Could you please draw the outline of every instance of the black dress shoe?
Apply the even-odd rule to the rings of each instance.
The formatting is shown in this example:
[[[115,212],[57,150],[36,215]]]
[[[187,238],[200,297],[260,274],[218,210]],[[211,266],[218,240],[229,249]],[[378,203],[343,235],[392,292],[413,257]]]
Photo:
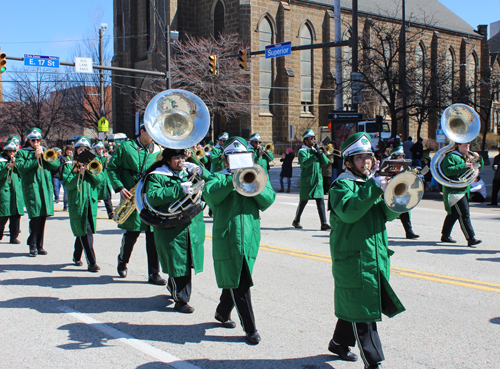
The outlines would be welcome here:
[[[456,243],[458,242],[450,237],[448,237],[442,236],[441,238],[441,242],[450,243]]]
[[[215,314],[215,319],[222,323],[222,325],[226,328],[234,328],[236,327],[236,323],[229,318],[225,320],[217,311]]]
[[[321,230],[331,230],[331,228],[329,224],[325,223],[324,222],[321,226]]]
[[[117,271],[120,277],[122,278],[126,278],[127,274],[127,264],[122,262],[120,258],[120,256],[118,256],[118,262]]]
[[[88,271],[91,272],[98,272],[101,268],[96,264],[92,264],[88,266]]]
[[[192,313],[194,312],[194,308],[187,303],[181,302],[176,302],[174,306],[174,309],[179,312],[184,313]]]
[[[149,277],[148,282],[152,284],[159,285],[166,285],[167,283],[168,282],[159,275],[160,274],[151,274]]]
[[[479,240],[475,238],[473,238],[468,240],[468,247],[476,248],[475,247],[475,245],[482,243],[482,240]]]
[[[37,251],[39,255],[47,255],[48,253],[47,251],[42,248],[38,248]]]
[[[36,247],[30,247],[29,256],[34,257],[38,256],[37,255],[37,251]]]
[[[292,223],[292,226],[298,229],[302,229],[303,228],[300,223],[294,220]]]
[[[348,346],[338,345],[334,344],[330,339],[330,342],[328,348],[329,351],[339,356],[342,360],[347,361],[357,361],[358,359],[357,355],[351,352],[349,347]]]
[[[421,236],[417,235],[413,232],[409,232],[406,234],[406,238],[409,239],[415,239],[420,237]]]
[[[10,244],[20,244],[21,242],[16,238],[17,239],[12,239],[10,240]]]
[[[257,331],[256,331],[252,333],[246,333],[246,338],[248,342],[249,343],[254,345],[258,344],[261,340],[261,337]]]
[[[76,267],[77,266],[82,266],[83,264],[81,260],[76,261],[78,260],[73,259],[73,261]]]

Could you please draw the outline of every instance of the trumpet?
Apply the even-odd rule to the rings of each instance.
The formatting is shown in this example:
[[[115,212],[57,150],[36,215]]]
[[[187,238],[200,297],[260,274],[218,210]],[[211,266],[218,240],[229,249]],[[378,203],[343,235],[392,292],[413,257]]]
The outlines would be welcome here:
[[[320,144],[319,149],[322,149],[326,155],[332,155],[332,154],[336,156],[342,157],[340,150],[335,149],[331,143],[327,145],[321,145]]]
[[[233,185],[236,191],[240,194],[246,197],[252,197],[257,195],[261,193],[267,185],[268,179],[266,172],[260,165],[254,164],[253,167],[241,169],[239,169],[234,173],[233,178]]]
[[[196,158],[196,159],[200,160],[204,158],[206,156],[204,148],[199,148],[194,151],[194,155]]]

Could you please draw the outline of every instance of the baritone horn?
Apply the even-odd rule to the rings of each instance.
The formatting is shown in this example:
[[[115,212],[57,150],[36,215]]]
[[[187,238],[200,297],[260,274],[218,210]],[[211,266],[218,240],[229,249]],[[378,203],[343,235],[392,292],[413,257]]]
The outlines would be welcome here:
[[[480,159],[474,154],[467,154],[467,161],[472,163],[472,166],[456,180],[451,179],[442,173],[441,164],[444,158],[447,154],[455,149],[455,143],[467,143],[475,139],[479,133],[481,125],[479,115],[469,106],[462,104],[454,104],[446,108],[441,118],[441,126],[444,133],[450,141],[449,145],[442,148],[433,156],[430,166],[431,173],[438,183],[444,186],[454,188],[461,188],[469,186],[475,180],[479,173]]]
[[[97,175],[101,173],[103,169],[102,163],[98,160],[97,159],[93,159],[92,161],[88,163],[86,169],[89,173],[93,175]]]
[[[414,172],[404,172],[393,177],[389,182],[384,192],[384,200],[388,208],[397,213],[404,213],[409,211],[418,205],[422,198],[424,193],[424,185],[421,179]]]
[[[255,196],[259,194],[263,191],[267,184],[268,180],[267,173],[260,165],[254,164],[253,167],[248,168],[238,169],[233,175],[233,184],[236,191],[240,194],[246,197],[251,197]]]
[[[54,162],[56,159],[57,161],[58,156],[57,152],[53,149],[47,149],[43,154],[43,159],[48,162]]]

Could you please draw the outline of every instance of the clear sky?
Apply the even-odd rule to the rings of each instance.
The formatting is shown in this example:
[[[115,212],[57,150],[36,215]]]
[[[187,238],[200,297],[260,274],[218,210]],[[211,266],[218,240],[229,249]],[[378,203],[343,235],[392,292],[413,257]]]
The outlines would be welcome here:
[[[477,26],[483,24],[488,25],[488,32],[490,23],[500,21],[500,0],[439,0],[442,4],[452,11],[475,29],[477,29]]]
[[[108,28],[105,33],[104,37],[113,37],[113,0],[52,0],[48,1],[36,0],[2,0],[0,21],[1,25],[0,40],[1,51],[7,53],[8,56],[22,57],[26,54],[31,54],[49,56],[59,56],[61,61],[68,62],[75,62],[69,58],[74,48],[92,29],[93,20],[96,13],[102,13],[101,23],[108,23]],[[14,67],[18,69],[23,68],[23,62],[7,60],[8,71],[1,76],[5,82],[15,74],[8,75]],[[98,39],[97,33],[94,37]]]

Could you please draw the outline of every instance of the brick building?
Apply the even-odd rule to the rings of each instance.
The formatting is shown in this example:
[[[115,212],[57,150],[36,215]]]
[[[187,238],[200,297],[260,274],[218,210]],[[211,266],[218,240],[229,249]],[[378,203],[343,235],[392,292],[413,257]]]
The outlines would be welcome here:
[[[165,42],[162,35],[166,23],[183,34],[207,37],[222,32],[237,33],[250,44],[252,50],[262,50],[267,45],[291,41],[293,46],[335,41],[333,0],[292,0],[288,1],[266,0],[152,0],[145,2],[126,0],[114,0],[115,38],[113,66],[131,68],[164,70],[164,64],[158,52],[165,52]],[[289,126],[294,125],[294,140],[299,140],[305,129],[327,124],[327,114],[334,108],[334,49],[316,49],[295,52],[288,56],[272,59],[256,56],[251,59],[251,114],[237,121],[221,120],[220,129],[247,137],[252,132],[260,132],[265,141],[288,142]],[[438,62],[439,55],[443,55],[451,77],[448,82],[455,91],[471,91],[470,85],[490,75],[489,45],[486,39],[487,26],[480,26],[475,30],[436,0],[421,2],[417,0],[406,0],[407,32],[422,32],[421,40],[407,46],[407,63],[411,64],[413,59],[428,60],[422,74],[432,81],[433,75],[432,65]],[[148,78],[114,76],[113,108],[115,130],[133,135],[135,131],[135,112],[131,102],[131,92],[147,89]],[[401,10],[393,0],[359,0],[359,38],[365,37],[374,21],[400,24]],[[442,107],[436,107],[430,111],[421,133],[424,138],[434,139]],[[342,11],[341,18],[343,39],[347,39],[352,16],[352,0],[341,0]],[[373,100],[360,105],[358,109],[367,116],[373,116]],[[476,87],[472,95],[475,100],[488,99],[488,93]],[[416,135],[416,123],[410,119],[408,134]],[[360,63],[369,61],[370,55],[359,50]],[[350,108],[350,95],[344,95],[344,108]],[[459,92],[449,103],[464,100]],[[343,65],[344,75],[349,76],[349,62]],[[350,58],[350,49],[344,48],[344,60]],[[380,106],[376,113],[384,114],[382,102],[377,102]]]

